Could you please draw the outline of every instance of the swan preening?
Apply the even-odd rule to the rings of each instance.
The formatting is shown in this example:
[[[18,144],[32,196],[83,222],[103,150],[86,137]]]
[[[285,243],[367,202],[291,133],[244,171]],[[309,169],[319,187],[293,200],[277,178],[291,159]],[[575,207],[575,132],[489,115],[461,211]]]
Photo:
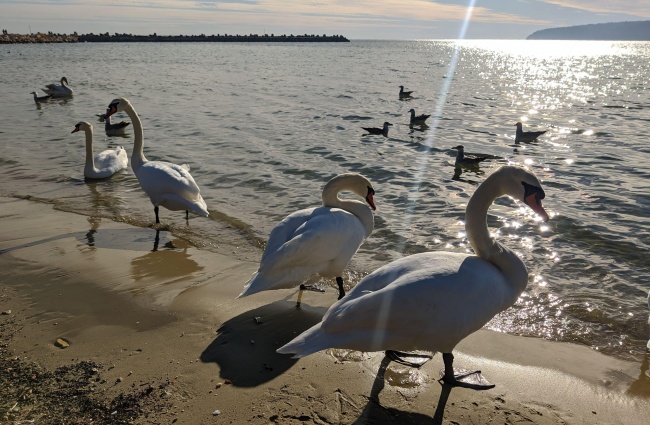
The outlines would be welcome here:
[[[107,136],[126,136],[126,129],[131,123],[124,121],[117,123],[112,123],[111,117],[107,117],[106,114],[97,114],[97,117],[99,117],[99,121],[105,123],[104,128]]]
[[[57,97],[68,97],[73,96],[73,90],[68,86],[68,82],[66,77],[62,77],[60,81],[61,85],[55,84],[51,84],[47,85],[43,91],[49,95]]]
[[[543,134],[548,131],[535,131],[527,132],[523,131],[521,122],[518,122],[514,125],[517,127],[516,132],[515,141],[518,142],[533,141]]]
[[[365,239],[370,235],[374,227],[374,218],[372,210],[376,209],[373,198],[375,192],[370,182],[364,177],[358,174],[341,174],[331,179],[325,186],[322,192],[322,206],[296,211],[280,222],[271,232],[258,270],[245,285],[240,297],[271,289],[292,288],[301,285],[297,303],[299,308],[302,292],[306,287],[301,283],[316,274],[326,278],[336,278],[340,299],[345,295],[342,277],[342,272]],[[348,190],[363,198],[369,206],[360,201],[338,198],[339,192]]]
[[[415,108],[414,110],[413,108],[409,110],[410,114],[410,125],[423,124],[425,124],[425,122],[430,116],[429,114],[425,114],[417,115],[416,117]]]
[[[375,127],[365,128],[367,127],[361,127],[370,134],[382,134],[383,136],[387,136],[388,134],[389,126],[392,126],[392,124],[388,122],[384,122],[383,127],[379,128]]]
[[[34,102],[38,105],[41,103],[48,102],[53,96],[51,95],[37,96],[37,93],[34,91],[29,94],[33,94],[34,100]]]
[[[405,91],[403,85],[400,85],[399,98],[402,99],[411,97],[413,91]]]
[[[160,223],[159,216],[159,206],[175,211],[182,210],[186,211],[186,219],[190,219],[187,211],[191,210],[202,216],[209,216],[207,206],[200,193],[199,187],[189,172],[189,166],[185,164],[181,165],[160,161],[148,161],[143,152],[143,128],[138,115],[129,101],[124,98],[117,98],[110,103],[105,114],[107,118],[118,112],[125,112],[130,118],[133,124],[134,138],[134,146],[131,158],[131,166],[143,190],[149,197],[154,207],[156,223]]]
[[[86,146],[86,159],[84,169],[84,176],[89,179],[101,179],[110,177],[117,172],[127,167],[128,163],[128,157],[126,152],[123,147],[119,146],[115,149],[105,150],[93,156],[93,128],[90,123],[82,121],[75,125],[74,130],[70,133],[74,133],[83,130],[85,133],[86,138],[85,142]]]
[[[540,203],[545,195],[540,183],[531,171],[511,166],[504,166],[493,173],[476,189],[466,208],[466,237],[477,255],[449,252],[426,252],[405,257],[383,266],[364,278],[343,298],[331,306],[320,323],[307,330],[276,351],[299,358],[329,348],[344,348],[362,351],[401,350],[405,351],[424,350],[443,353],[444,369],[443,381],[450,385],[481,389],[493,387],[463,383],[454,372],[452,351],[461,340],[481,328],[496,315],[514,304],[527,285],[528,273],[524,264],[515,253],[491,237],[486,222],[488,208],[498,196],[508,195],[525,203],[546,222],[548,216]]]

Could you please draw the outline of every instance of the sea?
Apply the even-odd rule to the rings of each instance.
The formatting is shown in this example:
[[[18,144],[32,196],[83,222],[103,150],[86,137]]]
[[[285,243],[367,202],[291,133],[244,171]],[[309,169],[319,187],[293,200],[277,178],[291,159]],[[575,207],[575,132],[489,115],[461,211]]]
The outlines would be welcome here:
[[[403,41],[353,40],[348,43],[105,43],[0,45],[0,196],[29,199],[88,216],[89,227],[101,232],[98,220],[117,220],[150,229],[154,220],[153,208],[130,169],[101,182],[84,181],[84,135],[71,133],[76,123],[86,120],[94,125],[95,152],[118,145],[132,151],[132,128],[124,138],[107,137],[97,117],[115,97],[128,97],[143,121],[147,159],[188,164],[210,210],[211,218],[192,216],[187,224],[183,212],[160,211],[164,229],[201,249],[218,250],[223,241],[224,224],[261,248],[274,225],[294,210],[320,205],[323,185],[336,174],[356,171],[370,179],[376,191],[375,230],[355,256],[343,277],[350,287],[375,268],[406,255],[435,250],[471,252],[464,229],[464,210],[475,188],[494,170],[507,163],[527,167],[539,177],[547,194],[543,202],[552,219],[545,224],[521,203],[506,197],[498,199],[488,213],[488,225],[493,235],[520,255],[531,273],[528,287],[514,306],[493,319],[486,327],[501,332],[580,344],[619,358],[637,360],[644,358],[649,335],[650,239],[650,42],[479,40],[421,40]],[[65,76],[75,96],[36,106],[30,93]],[[464,145],[466,152],[491,156],[477,168],[457,169],[455,164],[456,145]],[[536,142],[516,143],[514,123],[521,121],[525,131],[547,131]],[[423,126],[409,126],[409,109],[431,116]],[[393,124],[387,135],[368,135],[361,127],[381,127],[385,120]],[[413,91],[412,98],[399,99],[399,85]],[[114,119],[129,120],[119,113]]]

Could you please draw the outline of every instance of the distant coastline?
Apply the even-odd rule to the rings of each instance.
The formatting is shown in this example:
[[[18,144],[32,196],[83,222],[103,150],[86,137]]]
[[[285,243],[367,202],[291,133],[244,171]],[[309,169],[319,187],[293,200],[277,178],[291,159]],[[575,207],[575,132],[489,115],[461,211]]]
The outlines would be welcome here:
[[[621,22],[585,25],[556,28],[551,28],[537,31],[528,36],[526,40],[588,40],[611,41],[650,41],[650,21],[632,21],[628,22]]]
[[[144,35],[120,34],[116,33],[112,35],[108,33],[100,34],[88,34],[78,35],[76,32],[72,34],[39,33],[31,34],[11,34],[4,30],[0,36],[0,44],[23,44],[58,43],[99,42],[103,43],[116,42],[302,42],[349,42],[350,40],[340,35],[292,35],[266,35],[251,34],[247,35],[203,35],[159,35],[155,34]]]

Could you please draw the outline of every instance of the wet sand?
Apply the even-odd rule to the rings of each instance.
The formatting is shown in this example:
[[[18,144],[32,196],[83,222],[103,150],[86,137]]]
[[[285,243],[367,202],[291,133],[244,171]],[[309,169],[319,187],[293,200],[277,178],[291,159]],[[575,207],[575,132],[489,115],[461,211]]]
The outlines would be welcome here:
[[[101,379],[93,384],[92,392],[105,399],[131,393],[146,384],[158,389],[167,402],[166,408],[152,402],[150,410],[144,407],[133,423],[322,424],[430,424],[435,422],[463,424],[514,423],[559,424],[650,424],[650,376],[648,357],[641,363],[622,361],[581,346],[481,331],[461,342],[455,354],[457,366],[469,369],[478,368],[497,388],[480,392],[464,389],[445,390],[437,381],[443,362],[438,354],[418,371],[387,362],[382,353],[321,352],[296,361],[274,350],[318,321],[326,309],[336,298],[335,290],[304,294],[302,310],[295,310],[295,290],[270,291],[242,299],[235,299],[249,276],[256,270],[261,252],[222,224],[228,243],[214,252],[199,250],[166,231],[159,231],[55,210],[50,204],[0,197],[0,327],[11,328],[6,350],[13,360],[50,370],[87,360],[101,365]],[[35,405],[27,406],[5,394],[1,399],[0,418],[24,421],[38,417],[42,423],[57,422]],[[66,349],[55,346],[57,338],[70,343]]]

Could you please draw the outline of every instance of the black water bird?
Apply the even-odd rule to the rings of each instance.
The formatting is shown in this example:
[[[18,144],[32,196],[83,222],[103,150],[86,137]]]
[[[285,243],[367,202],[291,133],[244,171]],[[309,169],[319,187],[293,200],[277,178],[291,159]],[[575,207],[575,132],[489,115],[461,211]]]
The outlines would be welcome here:
[[[470,154],[466,155],[464,151],[464,145],[459,145],[451,148],[457,151],[457,155],[455,161],[455,165],[466,166],[476,166],[481,162],[491,157],[491,155],[479,154]]]
[[[410,98],[413,92],[414,91],[405,91],[403,85],[398,86],[400,87],[399,98],[402,99],[406,98]]]
[[[388,122],[384,122],[383,127],[381,128],[373,127],[369,128],[363,127],[362,128],[370,134],[381,134],[386,137],[388,134],[388,127],[393,125],[392,124]]]
[[[413,108],[409,110],[410,114],[410,125],[426,124],[425,123],[425,121],[431,116],[427,114],[416,115],[415,110]]]
[[[548,131],[538,131],[524,132],[522,128],[522,122],[518,122],[514,125],[517,127],[515,141],[516,143],[528,141],[533,141],[543,134]]]
[[[107,136],[126,136],[126,127],[130,125],[130,122],[123,121],[116,123],[112,123],[111,118],[106,116],[106,114],[96,114],[97,117],[99,117],[99,121],[105,123],[104,129]]]
[[[40,103],[47,102],[54,96],[51,95],[37,96],[37,93],[34,91],[29,94],[33,94],[34,100],[34,101],[38,106]]]

